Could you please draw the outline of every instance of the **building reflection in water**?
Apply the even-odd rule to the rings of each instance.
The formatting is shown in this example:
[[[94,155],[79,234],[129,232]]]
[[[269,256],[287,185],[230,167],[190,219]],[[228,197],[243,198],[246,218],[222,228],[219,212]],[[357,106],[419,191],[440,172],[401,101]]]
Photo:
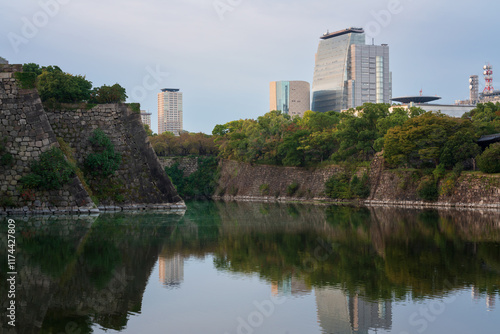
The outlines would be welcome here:
[[[271,291],[273,296],[301,296],[310,294],[312,289],[306,285],[304,281],[290,275],[290,276],[286,277],[282,280],[277,282],[272,282],[271,287]]]
[[[184,257],[178,253],[168,257],[163,256],[159,256],[158,260],[159,264],[159,279],[162,284],[167,288],[178,288],[184,279]]]
[[[484,296],[486,301],[486,305],[487,311],[493,311],[495,308],[496,296],[495,294],[485,293],[481,293],[481,291],[476,287],[472,287],[471,293],[471,297],[476,303]]]
[[[315,290],[318,318],[320,325],[325,333],[337,333],[341,334],[354,333],[367,333],[371,330],[380,329],[390,330],[392,326],[392,305],[391,301],[380,300],[379,302],[373,302],[367,301],[358,295],[346,296],[341,289],[331,288],[319,288]]]

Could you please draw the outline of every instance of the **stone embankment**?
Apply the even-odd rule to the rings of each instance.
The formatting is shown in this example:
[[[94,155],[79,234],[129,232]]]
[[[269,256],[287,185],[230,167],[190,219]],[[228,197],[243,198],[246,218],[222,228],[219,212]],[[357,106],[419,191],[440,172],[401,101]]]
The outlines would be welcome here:
[[[0,70],[0,214],[21,214],[32,213],[37,214],[72,213],[89,214],[105,211],[147,209],[177,209],[186,208],[165,172],[151,146],[140,120],[140,115],[124,104],[98,105],[88,110],[80,106],[62,107],[56,110],[45,110],[36,89],[21,89],[13,73],[22,71],[22,65],[1,64]],[[89,181],[90,188],[85,186],[84,181],[75,176],[59,190],[44,191],[23,189],[20,179],[30,173],[32,162],[39,159],[40,155],[53,147],[61,147],[59,142],[64,142],[73,153],[77,165],[81,165],[92,147],[89,139],[97,127],[105,132],[122,158],[122,162],[119,168],[109,180],[114,187],[111,191],[120,196],[102,196],[98,205],[89,192],[99,186],[98,181]]]
[[[283,167],[247,164],[233,161],[223,160],[220,164],[220,179],[215,195],[215,199],[243,201],[289,201],[312,202],[343,202],[325,197],[325,182],[333,175],[343,171],[340,166],[330,166],[310,169],[295,167]],[[357,204],[373,206],[430,207],[451,207],[500,209],[500,175],[489,175],[478,172],[465,172],[454,182],[446,193],[441,194],[436,202],[424,201],[417,196],[417,188],[420,181],[420,175],[412,170],[392,170],[384,168],[384,161],[382,155],[377,155],[372,162],[368,171],[371,191],[369,197],[365,200],[354,200]],[[291,184],[296,184],[296,190],[291,192]]]

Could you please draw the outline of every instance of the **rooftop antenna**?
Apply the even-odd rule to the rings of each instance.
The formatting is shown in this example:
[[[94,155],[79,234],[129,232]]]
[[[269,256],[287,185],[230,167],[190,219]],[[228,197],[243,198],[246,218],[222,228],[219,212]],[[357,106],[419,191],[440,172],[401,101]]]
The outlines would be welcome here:
[[[422,88],[420,91],[420,96],[422,96],[423,92]]]
[[[372,38],[372,45],[374,45],[374,38]]]

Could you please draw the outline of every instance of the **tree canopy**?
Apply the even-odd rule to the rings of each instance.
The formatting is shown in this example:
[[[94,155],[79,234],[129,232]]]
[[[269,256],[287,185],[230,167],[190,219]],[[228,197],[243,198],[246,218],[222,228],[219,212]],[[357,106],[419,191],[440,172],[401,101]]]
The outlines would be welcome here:
[[[23,73],[33,73],[37,76],[36,83],[36,87],[43,102],[50,100],[65,103],[76,103],[80,102],[101,103],[115,103],[124,102],[127,98],[125,89],[118,84],[111,86],[104,85],[100,87],[96,87],[92,89],[92,82],[88,81],[85,76],[79,75],[74,75],[69,73],[63,72],[61,68],[57,66],[46,66],[42,67],[34,63],[28,63],[23,65]]]

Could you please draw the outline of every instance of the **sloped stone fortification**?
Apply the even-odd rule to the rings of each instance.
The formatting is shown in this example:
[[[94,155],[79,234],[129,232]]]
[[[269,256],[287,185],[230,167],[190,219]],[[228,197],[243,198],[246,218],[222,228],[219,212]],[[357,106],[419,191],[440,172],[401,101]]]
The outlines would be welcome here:
[[[150,144],[141,122],[139,113],[134,113],[126,104],[115,104],[99,105],[89,110],[70,107],[48,111],[44,109],[36,89],[19,89],[13,72],[22,71],[22,65],[0,65],[0,140],[5,139],[6,152],[12,155],[12,163],[6,166],[0,166],[0,198],[4,204],[0,206],[0,214],[7,203],[14,203],[17,207],[14,211],[92,211],[97,211],[97,207],[80,181],[76,176],[60,190],[46,191],[37,191],[29,196],[23,192],[19,179],[30,172],[30,162],[39,158],[40,154],[54,147],[59,147],[58,138],[62,138],[70,147],[77,162],[81,164],[91,150],[89,139],[96,128],[102,129],[111,140],[117,152],[122,155],[122,162],[119,169],[112,177],[120,186],[122,197],[120,202],[116,203],[111,199],[104,199],[100,205],[114,205],[116,210],[137,205],[156,208],[183,207],[185,206],[159,162]]]

